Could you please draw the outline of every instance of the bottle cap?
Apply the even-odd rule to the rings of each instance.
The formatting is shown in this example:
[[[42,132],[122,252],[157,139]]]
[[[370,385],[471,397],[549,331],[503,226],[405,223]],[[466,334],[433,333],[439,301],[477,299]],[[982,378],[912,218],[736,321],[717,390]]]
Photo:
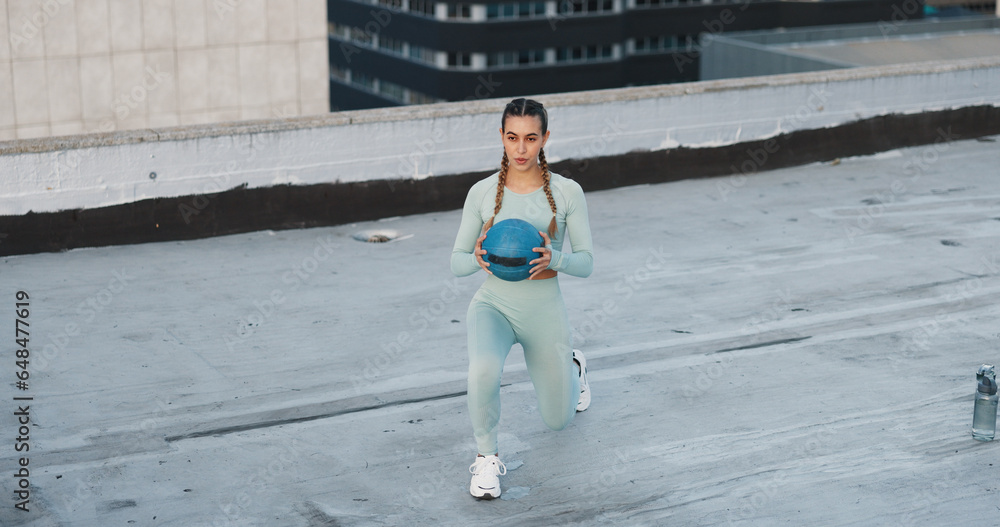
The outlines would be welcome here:
[[[978,387],[978,392],[982,394],[989,395],[993,395],[997,394],[997,386],[996,382],[992,380],[989,377],[985,376],[980,380]]]

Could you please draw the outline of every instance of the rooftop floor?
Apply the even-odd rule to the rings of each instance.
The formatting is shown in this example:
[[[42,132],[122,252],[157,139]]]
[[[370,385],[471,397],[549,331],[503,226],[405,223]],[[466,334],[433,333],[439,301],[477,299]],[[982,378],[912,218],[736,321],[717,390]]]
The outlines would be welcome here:
[[[885,38],[877,39],[837,40],[788,45],[783,48],[792,50],[797,54],[861,66],[872,66],[936,60],[956,60],[995,56],[1000,55],[1000,30],[994,29],[968,33],[962,32],[939,34],[931,33],[926,35],[892,39]]]
[[[2,467],[0,521],[5,526],[84,526],[557,525],[797,525],[970,524],[1000,514],[1000,441],[982,444],[970,438],[975,372],[981,363],[1000,363],[1000,206],[1000,148],[991,139],[933,145],[740,177],[694,180],[587,193],[595,246],[595,271],[589,278],[559,277],[577,342],[589,360],[594,401],[567,429],[553,433],[541,421],[518,346],[507,359],[499,449],[509,471],[502,479],[503,499],[482,503],[468,496],[469,467],[475,452],[465,400],[465,308],[485,275],[453,278],[448,262],[461,211],[426,214],[355,225],[0,258],[4,331],[14,332],[15,291],[29,293],[32,357],[28,391],[15,391],[13,355],[5,352]],[[30,395],[30,513],[14,508],[16,397]],[[402,239],[381,245],[357,242],[350,235],[369,229],[395,229]]]

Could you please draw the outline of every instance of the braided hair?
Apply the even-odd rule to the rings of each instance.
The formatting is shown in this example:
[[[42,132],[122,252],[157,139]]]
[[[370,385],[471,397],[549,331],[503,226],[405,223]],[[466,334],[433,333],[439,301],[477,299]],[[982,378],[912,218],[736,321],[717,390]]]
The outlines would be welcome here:
[[[547,112],[541,103],[532,99],[518,98],[507,104],[502,116],[501,126],[504,130],[507,117],[512,116],[516,117],[529,116],[538,117],[541,122],[541,132],[543,137],[547,130]],[[548,228],[548,234],[550,238],[555,238],[558,230],[556,219],[557,207],[551,191],[550,184],[551,176],[543,149],[539,149],[538,163],[542,173],[544,191],[553,215]],[[483,231],[487,230],[493,225],[495,217],[500,212],[504,191],[506,178],[509,167],[509,160],[505,151],[502,158],[495,202],[494,214],[484,226]]]

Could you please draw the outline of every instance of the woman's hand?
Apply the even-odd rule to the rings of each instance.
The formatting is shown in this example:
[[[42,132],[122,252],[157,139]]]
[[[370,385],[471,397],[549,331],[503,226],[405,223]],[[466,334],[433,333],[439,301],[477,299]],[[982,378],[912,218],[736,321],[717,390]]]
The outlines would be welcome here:
[[[476,241],[474,251],[475,257],[477,262],[484,271],[489,274],[493,274],[488,268],[490,265],[490,263],[483,260],[482,256],[488,252],[481,247],[483,241],[486,237],[486,230],[481,235]]]
[[[535,252],[541,253],[539,257],[529,262],[530,265],[534,265],[531,270],[531,274],[528,279],[533,279],[539,273],[547,269],[550,262],[552,253],[551,246],[551,241],[548,235],[543,231],[539,231],[543,238],[544,242],[544,247],[538,247],[531,249]]]

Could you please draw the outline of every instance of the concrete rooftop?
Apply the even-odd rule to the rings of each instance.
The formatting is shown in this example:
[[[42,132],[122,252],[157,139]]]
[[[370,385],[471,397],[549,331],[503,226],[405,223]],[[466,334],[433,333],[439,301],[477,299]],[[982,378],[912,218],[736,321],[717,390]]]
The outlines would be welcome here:
[[[257,233],[185,242],[112,247],[0,258],[4,331],[13,334],[15,291],[29,292],[32,357],[29,391],[15,391],[12,354],[4,353],[3,467],[0,522],[5,526],[583,525],[988,525],[1000,515],[1000,442],[980,443],[970,439],[975,371],[981,363],[1000,363],[1000,180],[1000,148],[992,139],[944,143],[739,177],[696,180],[587,193],[597,261],[591,278],[560,277],[578,341],[590,361],[594,403],[561,433],[548,430],[541,421],[518,347],[507,360],[499,449],[509,471],[501,480],[504,499],[479,503],[466,492],[474,448],[465,400],[466,308],[483,275],[454,279],[447,266],[460,210],[329,228]],[[30,513],[15,510],[14,396],[31,396]],[[393,228],[403,239],[382,245],[357,242],[352,233]]]
[[[1000,55],[1000,29],[972,32],[935,33],[892,39],[885,38],[877,39],[868,38],[853,40],[837,40],[780,46],[782,48],[806,56],[859,66],[872,66],[938,60],[957,60],[995,56]]]

